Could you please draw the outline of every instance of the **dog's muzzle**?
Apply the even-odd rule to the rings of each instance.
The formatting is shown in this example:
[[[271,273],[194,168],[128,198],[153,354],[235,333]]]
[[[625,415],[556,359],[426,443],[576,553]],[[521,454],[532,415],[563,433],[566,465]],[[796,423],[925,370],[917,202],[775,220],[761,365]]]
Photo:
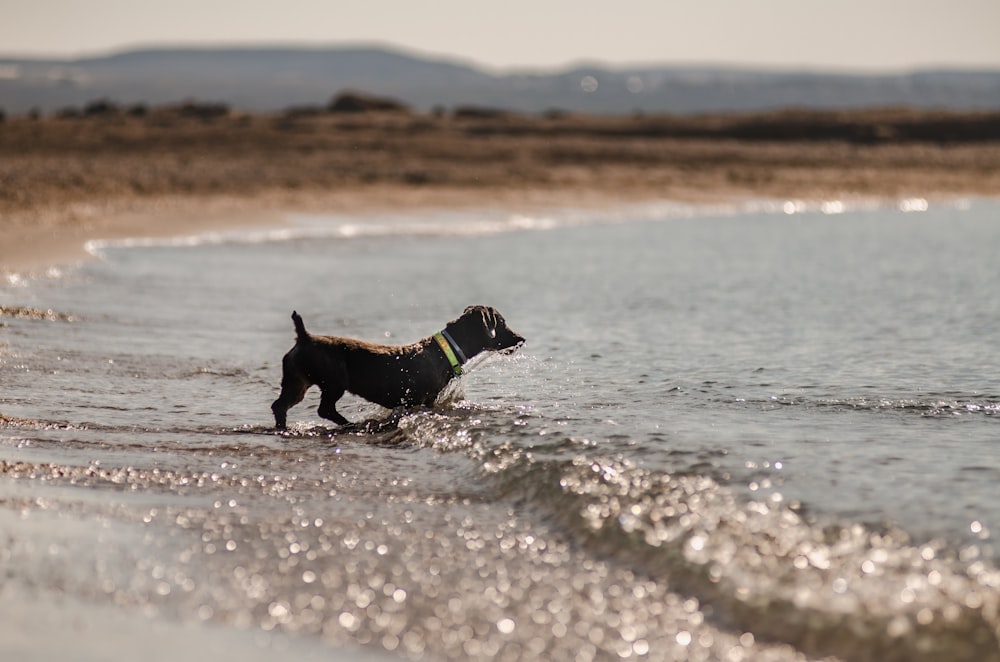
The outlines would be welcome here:
[[[509,345],[498,350],[500,354],[507,355],[512,354],[522,347],[526,342],[524,338],[518,335],[515,335],[513,344]]]

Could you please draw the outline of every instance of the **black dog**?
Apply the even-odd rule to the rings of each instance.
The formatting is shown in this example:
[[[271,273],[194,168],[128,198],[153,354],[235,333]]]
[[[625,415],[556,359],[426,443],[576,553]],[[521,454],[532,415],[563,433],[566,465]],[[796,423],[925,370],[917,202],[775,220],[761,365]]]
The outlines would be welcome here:
[[[340,337],[314,336],[307,332],[300,316],[294,311],[292,317],[297,334],[296,345],[284,356],[281,393],[271,406],[278,429],[285,429],[287,410],[302,400],[309,386],[318,385],[322,392],[318,415],[342,426],[350,422],[336,410],[336,403],[347,391],[387,408],[400,406],[431,405],[450,380],[462,372],[461,365],[482,351],[512,352],[524,342],[524,338],[509,328],[501,315],[491,307],[473,306],[466,309],[461,317],[447,324],[441,332],[410,345],[388,346]]]

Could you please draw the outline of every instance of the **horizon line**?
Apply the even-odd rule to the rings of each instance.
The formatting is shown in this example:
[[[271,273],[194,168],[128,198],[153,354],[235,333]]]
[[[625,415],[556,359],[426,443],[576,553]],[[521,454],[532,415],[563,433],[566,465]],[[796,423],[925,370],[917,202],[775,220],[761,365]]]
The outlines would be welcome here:
[[[916,65],[863,68],[825,64],[756,62],[741,62],[697,60],[616,61],[592,57],[579,57],[560,64],[538,65],[495,65],[479,61],[471,57],[448,53],[434,52],[378,40],[315,42],[244,40],[228,42],[181,41],[173,42],[139,42],[106,48],[61,53],[51,52],[0,52],[0,61],[27,61],[67,63],[108,58],[140,52],[203,51],[318,51],[375,50],[425,60],[468,67],[496,75],[541,74],[592,68],[621,73],[631,70],[666,69],[727,70],[768,73],[809,73],[821,75],[871,76],[916,74],[925,72],[986,73],[1000,73],[1000,65],[990,64],[927,63]]]

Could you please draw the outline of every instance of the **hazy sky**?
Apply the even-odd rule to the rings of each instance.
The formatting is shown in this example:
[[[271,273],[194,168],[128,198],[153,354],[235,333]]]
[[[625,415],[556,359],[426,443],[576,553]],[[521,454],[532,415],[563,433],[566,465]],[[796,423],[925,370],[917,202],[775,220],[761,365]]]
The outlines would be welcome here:
[[[551,67],[588,59],[612,63],[721,63],[833,69],[896,70],[928,66],[1000,68],[1000,0],[615,0],[495,0],[491,3],[472,0],[19,0],[0,0],[0,55],[90,55],[143,45],[187,45],[270,44],[318,46],[371,42],[394,45],[424,54],[445,55],[493,67]]]

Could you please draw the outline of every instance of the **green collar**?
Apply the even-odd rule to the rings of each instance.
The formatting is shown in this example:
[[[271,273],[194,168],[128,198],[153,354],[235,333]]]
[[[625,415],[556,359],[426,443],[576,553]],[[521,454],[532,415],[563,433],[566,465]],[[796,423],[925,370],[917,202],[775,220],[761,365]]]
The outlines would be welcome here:
[[[453,371],[456,376],[463,374],[462,365],[453,348],[449,338],[447,338],[444,332],[435,333],[433,337],[444,353]],[[458,351],[461,352],[460,348]]]

